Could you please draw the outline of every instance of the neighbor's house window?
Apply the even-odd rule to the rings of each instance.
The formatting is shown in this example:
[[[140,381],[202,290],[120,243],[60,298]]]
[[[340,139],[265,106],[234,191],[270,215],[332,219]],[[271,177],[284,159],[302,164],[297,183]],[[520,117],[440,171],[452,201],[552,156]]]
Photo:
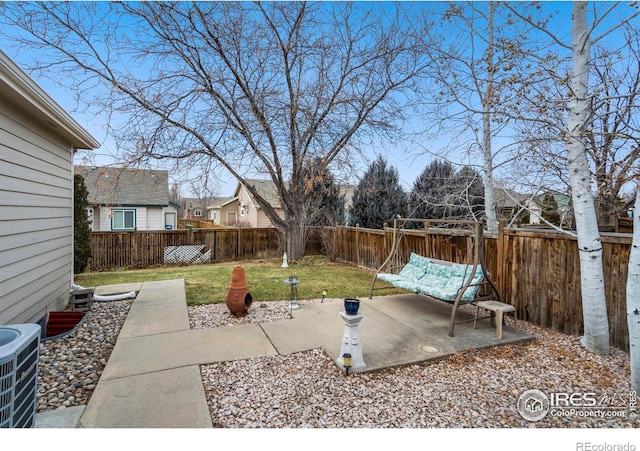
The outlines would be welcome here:
[[[135,229],[135,210],[112,210],[112,230],[131,230]]]
[[[194,216],[199,217],[203,216],[202,215],[202,210],[200,209],[195,209],[194,212]]]

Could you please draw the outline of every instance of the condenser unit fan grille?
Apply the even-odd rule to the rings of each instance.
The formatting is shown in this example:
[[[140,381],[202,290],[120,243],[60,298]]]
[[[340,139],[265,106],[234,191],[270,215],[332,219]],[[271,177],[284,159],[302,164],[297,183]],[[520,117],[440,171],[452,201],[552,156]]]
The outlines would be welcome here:
[[[13,388],[14,384],[13,380],[14,376],[14,359],[0,364],[0,427],[8,427],[9,421],[11,417],[12,406],[11,401],[13,397]]]

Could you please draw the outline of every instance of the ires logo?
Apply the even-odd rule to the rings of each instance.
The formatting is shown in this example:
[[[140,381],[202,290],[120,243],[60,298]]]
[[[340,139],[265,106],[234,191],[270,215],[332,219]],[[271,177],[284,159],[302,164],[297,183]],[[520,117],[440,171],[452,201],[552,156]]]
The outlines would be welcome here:
[[[564,393],[560,392],[547,394],[539,390],[527,390],[518,398],[517,409],[521,416],[528,421],[538,421],[549,415],[557,417],[573,417],[577,418],[596,417],[618,417],[633,416],[635,412],[635,392],[631,392],[629,396],[616,394],[604,394],[600,396],[593,392]]]
[[[529,421],[538,421],[544,418],[548,413],[550,406],[550,401],[546,394],[539,390],[527,390],[519,396],[517,403],[517,410],[523,418]]]
[[[549,396],[550,408],[564,408],[587,407],[596,407],[598,404],[598,398],[596,393],[551,393]]]

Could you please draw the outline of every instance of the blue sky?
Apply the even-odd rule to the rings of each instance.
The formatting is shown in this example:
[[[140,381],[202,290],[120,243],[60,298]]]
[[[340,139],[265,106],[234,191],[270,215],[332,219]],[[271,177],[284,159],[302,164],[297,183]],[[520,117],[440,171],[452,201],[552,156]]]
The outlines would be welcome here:
[[[379,154],[385,155],[389,164],[398,169],[402,181],[406,190],[410,189],[415,179],[430,162],[434,156],[427,151],[435,151],[449,142],[451,137],[443,136],[440,142],[436,140],[426,142],[413,142],[407,140],[392,144],[380,142],[367,154],[371,161]],[[34,80],[44,89],[88,131],[102,144],[101,148],[93,152],[90,157],[91,162],[99,165],[113,163],[112,155],[117,154],[117,147],[114,141],[106,134],[104,124],[108,118],[84,113],[75,109],[74,93],[60,87],[56,82],[45,77],[40,77],[33,75]],[[27,67],[40,57],[37,53],[16,49],[0,36],[0,48],[23,67]],[[553,10],[560,10],[561,14],[558,19],[560,26],[566,26],[566,33],[570,33],[570,2],[545,2],[544,7]],[[217,195],[230,195],[236,183],[231,176],[223,174]],[[415,116],[412,127],[418,128],[422,126],[421,122],[426,118]],[[80,152],[77,159],[77,163],[82,163],[87,155]],[[366,170],[367,161],[360,161],[362,171]],[[357,182],[355,178],[350,182]]]
[[[82,105],[78,111],[74,93],[59,85],[55,80],[37,73],[31,73],[32,78],[59,104],[102,144],[101,148],[90,152],[79,151],[76,156],[76,164],[91,164],[102,165],[113,164],[118,154],[117,143],[106,133],[105,124],[108,120],[114,121],[119,119],[114,117],[98,116],[82,111]],[[410,155],[405,152],[406,144],[392,145],[385,142],[378,142],[375,146],[375,150],[368,151],[367,159],[357,162],[361,167],[361,173],[365,171],[369,161],[373,161],[378,154],[384,155],[392,166],[398,169],[402,181],[406,190],[409,190],[415,179],[431,159],[430,155]],[[40,57],[38,52],[15,48],[10,41],[5,40],[0,34],[0,48],[25,69],[34,64]],[[237,184],[234,178],[223,170],[219,177],[220,182],[217,194],[222,195],[230,195]],[[190,195],[186,183],[183,187],[183,194]],[[351,177],[346,183],[357,183],[357,178]],[[128,120],[124,118],[119,120]]]

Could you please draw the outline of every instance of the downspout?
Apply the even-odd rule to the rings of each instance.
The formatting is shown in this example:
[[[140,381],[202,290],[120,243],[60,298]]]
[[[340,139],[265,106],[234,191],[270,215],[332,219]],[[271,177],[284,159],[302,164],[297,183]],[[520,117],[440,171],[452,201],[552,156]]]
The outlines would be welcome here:
[[[98,302],[108,302],[124,300],[129,299],[135,299],[136,295],[135,291],[125,293],[110,295],[99,295],[93,294],[93,301]],[[87,288],[71,283],[72,290],[83,290]]]
[[[70,180],[71,188],[70,209],[71,231],[71,244],[70,242],[71,249],[70,256],[71,254],[70,263],[70,281],[71,291],[75,285],[74,275],[75,247],[75,208],[75,167],[74,163],[75,153],[77,149],[71,145],[70,154],[71,155],[70,162]]]
[[[71,238],[70,281],[70,292],[77,290],[82,290],[86,288],[75,284],[75,274],[74,270],[75,252],[74,247],[75,225],[74,211],[75,191],[75,177],[74,156],[76,149],[72,147],[71,152],[71,178],[70,176],[71,189],[70,215],[71,221]],[[135,290],[127,293],[106,296],[104,295],[93,295],[93,301],[100,302],[109,302],[129,299],[133,299],[137,296]]]

